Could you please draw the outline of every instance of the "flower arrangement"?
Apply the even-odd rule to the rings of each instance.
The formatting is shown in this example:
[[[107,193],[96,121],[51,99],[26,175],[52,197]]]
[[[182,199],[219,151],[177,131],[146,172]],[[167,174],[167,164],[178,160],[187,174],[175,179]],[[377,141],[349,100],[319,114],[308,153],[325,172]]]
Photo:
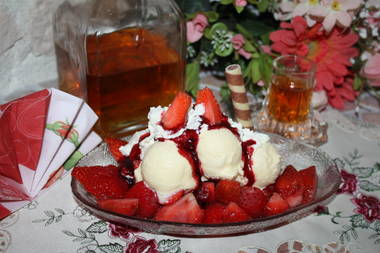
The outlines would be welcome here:
[[[380,99],[380,45],[379,41],[380,25],[380,1],[376,0],[194,0],[190,1],[182,0],[176,1],[185,13],[187,22],[187,50],[186,87],[188,91],[194,94],[198,89],[200,70],[207,70],[217,74],[222,74],[225,67],[230,64],[237,63],[241,65],[246,83],[247,90],[254,95],[263,97],[271,80],[272,62],[276,56],[287,54],[294,54],[304,56],[316,62],[317,66],[315,91],[319,91],[333,108],[344,109],[346,101],[355,101],[363,91],[369,91]],[[221,90],[224,97],[229,96],[226,86]]]

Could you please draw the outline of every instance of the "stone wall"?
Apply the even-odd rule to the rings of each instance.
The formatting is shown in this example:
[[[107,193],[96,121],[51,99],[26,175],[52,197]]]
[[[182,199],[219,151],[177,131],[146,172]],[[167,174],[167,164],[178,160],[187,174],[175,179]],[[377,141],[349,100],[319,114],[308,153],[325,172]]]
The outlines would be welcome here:
[[[1,104],[28,93],[47,87],[57,87],[57,76],[55,58],[52,35],[52,20],[53,14],[58,6],[64,0],[0,0],[0,86],[1,90],[0,95],[0,104]]]

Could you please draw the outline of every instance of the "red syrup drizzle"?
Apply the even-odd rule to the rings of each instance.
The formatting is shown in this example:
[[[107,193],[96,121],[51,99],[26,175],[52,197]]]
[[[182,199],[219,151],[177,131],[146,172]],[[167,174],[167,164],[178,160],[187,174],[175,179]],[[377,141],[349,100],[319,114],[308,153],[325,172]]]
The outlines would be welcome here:
[[[184,133],[177,137],[170,140],[176,143],[180,154],[188,160],[193,169],[193,177],[198,183],[198,179],[202,177],[203,173],[201,167],[199,159],[196,152],[196,148],[199,140],[199,136],[196,130],[185,130]],[[141,141],[150,135],[150,133],[141,136],[138,143],[134,145],[129,156],[125,160],[124,165],[121,169],[121,176],[127,180],[128,184],[135,184],[134,170],[138,167],[141,162],[140,156],[141,152],[139,145]],[[247,185],[253,185],[255,178],[250,157],[253,152],[253,146],[256,142],[253,140],[242,142],[242,159],[244,163],[243,169],[244,175],[248,180]],[[215,129],[228,128],[240,141],[240,137],[237,129],[231,126],[226,116],[221,123],[215,125],[209,126],[209,130]],[[158,138],[157,141],[165,141],[165,138]],[[204,118],[202,123],[209,124]],[[176,133],[172,129],[171,133]]]
[[[121,161],[120,168],[120,175],[121,175],[123,179],[125,179],[128,184],[131,185],[135,184],[134,170],[138,167],[141,162],[141,158],[140,157],[141,153],[141,149],[139,145],[141,141],[150,136],[150,133],[146,133],[140,137],[138,143],[135,144],[132,148],[129,156],[126,157],[122,163]]]

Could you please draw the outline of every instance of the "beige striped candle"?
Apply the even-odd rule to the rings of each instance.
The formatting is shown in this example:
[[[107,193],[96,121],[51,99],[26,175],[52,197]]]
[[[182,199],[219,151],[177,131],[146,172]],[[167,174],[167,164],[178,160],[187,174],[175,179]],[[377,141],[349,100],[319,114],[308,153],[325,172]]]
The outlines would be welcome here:
[[[231,92],[231,96],[234,110],[234,114],[237,121],[244,127],[253,129],[253,125],[251,117],[251,112],[250,112],[248,100],[245,87],[244,80],[242,74],[240,65],[234,64],[226,67],[225,71],[225,75],[228,86]]]

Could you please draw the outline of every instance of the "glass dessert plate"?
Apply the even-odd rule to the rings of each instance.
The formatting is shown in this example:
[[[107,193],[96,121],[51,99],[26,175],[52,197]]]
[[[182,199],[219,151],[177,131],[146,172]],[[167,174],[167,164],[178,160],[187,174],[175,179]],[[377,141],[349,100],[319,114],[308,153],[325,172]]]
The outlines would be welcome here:
[[[167,234],[179,236],[204,237],[213,236],[223,236],[252,233],[264,231],[288,224],[304,217],[312,213],[320,206],[326,205],[333,199],[341,181],[340,174],[334,161],[324,152],[317,148],[281,137],[281,136],[269,133],[270,141],[278,150],[281,155],[281,169],[290,164],[299,170],[313,165],[317,167],[318,185],[316,196],[312,202],[298,206],[278,215],[263,218],[259,218],[243,222],[220,224],[190,224],[158,221],[123,215],[108,211],[98,206],[94,197],[86,191],[76,179],[72,178],[71,186],[74,198],[81,206],[89,210],[96,216],[104,220],[117,224],[130,226],[141,230],[147,232],[159,234]],[[116,164],[104,143],[81,159],[77,166],[88,166]]]

